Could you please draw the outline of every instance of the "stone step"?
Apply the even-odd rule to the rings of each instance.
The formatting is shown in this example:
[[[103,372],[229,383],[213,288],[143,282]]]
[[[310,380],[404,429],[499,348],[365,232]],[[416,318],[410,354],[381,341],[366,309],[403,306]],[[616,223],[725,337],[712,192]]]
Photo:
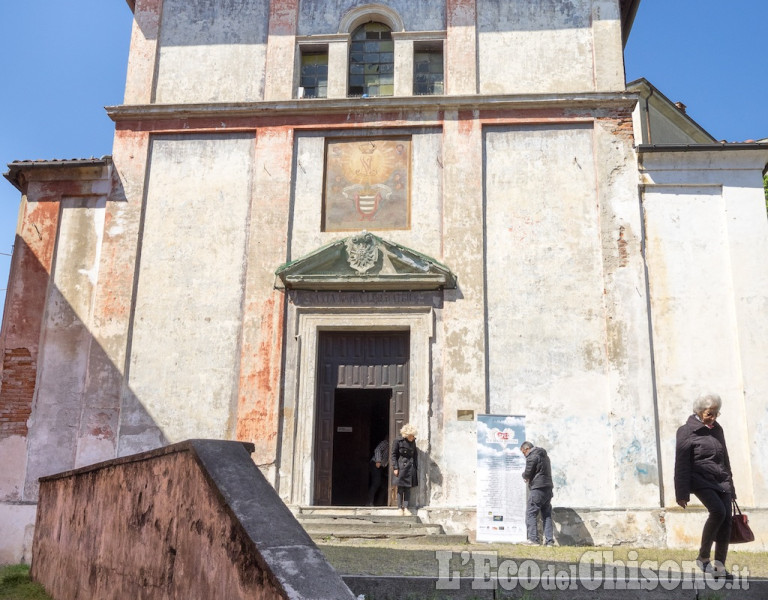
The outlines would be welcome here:
[[[421,520],[417,514],[409,511],[401,514],[399,510],[394,508],[344,507],[300,507],[293,511],[296,518],[301,522],[319,521],[345,524],[366,523],[389,524],[403,524],[407,523],[420,524]]]
[[[298,515],[297,519],[304,522],[349,524],[366,523],[372,523],[384,525],[395,524],[422,524],[421,520],[417,515],[395,516],[390,516],[386,515],[380,516],[365,516],[361,515],[355,516],[338,516],[326,514],[314,514],[312,515]]]
[[[297,519],[315,541],[327,540],[331,538],[342,540],[361,539],[418,539],[424,541],[439,543],[464,543],[468,541],[466,535],[446,535],[441,524],[424,524],[416,514],[408,513],[401,515],[399,509],[386,507],[294,507],[293,511]]]
[[[401,516],[417,516],[412,512],[414,508],[409,509],[405,515],[401,515],[399,509],[393,507],[343,506],[345,507],[333,506],[306,506],[300,505],[291,507],[292,512],[297,516],[320,515],[349,516],[362,516],[366,517],[375,516],[388,516],[392,517]]]
[[[444,533],[441,525],[428,525],[412,523],[400,524],[370,523],[363,521],[353,524],[347,523],[343,524],[332,522],[319,522],[312,520],[301,523],[304,529],[309,533],[322,533],[327,532],[332,534],[338,536],[338,532],[358,532],[362,534],[368,532],[375,535],[375,537],[381,537],[390,534],[394,536],[413,535],[440,535]]]
[[[339,522],[331,520],[309,520],[305,521],[299,521],[307,532],[318,531],[333,531],[339,529],[343,529],[351,531],[373,531],[377,532],[396,531],[402,532],[413,531],[419,531],[430,534],[437,535],[444,533],[441,525],[437,524],[426,524],[409,522],[403,523],[382,523],[370,522],[363,520],[358,520],[352,523],[348,522]]]
[[[446,535],[441,525],[410,524],[406,527],[388,524],[384,526],[373,524],[360,523],[354,526],[331,524],[319,524],[312,521],[300,523],[315,542],[329,541],[329,539],[344,540],[369,539],[405,539],[417,540],[421,543],[450,545],[465,544],[469,541],[467,535]]]
[[[333,533],[313,533],[309,534],[311,539],[319,545],[335,541],[353,545],[364,540],[380,539],[411,541],[418,543],[419,548],[433,545],[440,548],[448,546],[454,546],[466,545],[469,541],[467,535],[451,534],[434,534],[424,535],[417,532],[411,532],[399,535],[390,533],[383,533],[379,534],[375,533],[338,531]]]

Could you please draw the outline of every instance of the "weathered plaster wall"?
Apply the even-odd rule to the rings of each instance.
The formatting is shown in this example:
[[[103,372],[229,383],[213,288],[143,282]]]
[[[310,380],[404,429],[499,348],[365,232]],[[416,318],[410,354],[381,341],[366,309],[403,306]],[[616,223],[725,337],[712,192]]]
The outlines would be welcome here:
[[[610,505],[613,494],[611,457],[605,321],[603,299],[602,259],[591,125],[555,125],[496,129],[486,132],[486,217],[489,248],[505,247],[505,252],[488,252],[488,312],[490,413],[497,414],[526,414],[526,435],[550,452],[559,503],[573,506]],[[572,471],[573,460],[580,465],[578,473]],[[589,437],[577,433],[590,429]]]
[[[88,359],[92,337],[90,330],[92,304],[98,275],[98,254],[103,230],[106,196],[92,198],[62,200],[52,285],[48,292],[46,318],[41,338],[42,348],[35,410],[31,419],[27,484],[27,495],[34,496],[37,477],[72,468],[75,464],[80,427],[98,427],[98,416],[90,412],[83,414],[83,400],[88,368]]]
[[[105,208],[102,233],[98,250],[98,283],[94,293],[89,330],[93,338],[88,357],[88,370],[83,396],[83,416],[78,434],[76,467],[113,458],[120,452],[120,428],[123,404],[132,396],[125,384],[125,374],[130,322],[132,307],[145,175],[143,169],[146,162],[149,135],[145,134],[119,133],[115,137],[115,150],[110,192]]]
[[[483,137],[477,112],[446,113],[442,133],[413,132],[412,225],[410,230],[381,232],[384,236],[437,258],[458,274],[459,290],[445,292],[445,301],[435,312],[435,332],[430,344],[432,379],[428,433],[421,433],[420,442],[433,465],[428,490],[430,506],[465,506],[474,504],[474,455],[463,450],[475,444],[474,422],[457,420],[457,411],[528,413],[534,439],[554,452],[560,497],[571,506],[658,506],[659,492],[644,270],[640,244],[640,212],[629,114],[605,115],[597,119],[560,119],[545,125],[551,115],[539,116],[539,125],[487,126]],[[291,243],[291,261],[347,233],[320,232],[325,137],[313,132],[296,135]],[[307,337],[301,333],[301,342],[287,341],[285,426],[293,422],[295,408],[311,398],[293,399],[297,389],[290,383],[306,375],[291,366],[303,356]],[[331,308],[318,308],[324,328],[349,324],[341,312],[334,323]],[[574,446],[584,455],[589,473],[569,473]],[[289,305],[288,330],[293,336],[300,332],[293,306]],[[592,430],[591,437],[563,438],[562,430]],[[288,444],[282,456],[313,451]],[[374,306],[369,309],[371,326],[380,319]],[[382,135],[383,131],[374,127],[356,134]],[[528,314],[538,305],[538,320],[532,323]],[[615,474],[615,485],[603,475],[607,471]],[[490,324],[486,351],[485,314]],[[414,418],[420,410],[412,398]],[[294,439],[288,431],[283,441]]]
[[[223,2],[219,0],[163,0],[154,101],[160,103],[238,102],[263,100],[269,13],[269,2],[265,0],[242,2]]]
[[[378,230],[374,222],[360,221],[360,230],[367,229],[392,241],[439,259],[442,253],[441,224],[444,200],[442,194],[442,136],[436,128],[397,129],[396,135],[411,135],[410,208],[411,228],[396,230]],[[323,232],[321,226],[325,160],[325,140],[339,137],[389,135],[393,132],[374,127],[364,129],[327,131],[324,135],[303,132],[297,135],[295,144],[293,206],[290,239],[290,260],[294,260],[332,241],[349,236],[351,232]]]
[[[276,480],[277,443],[280,418],[282,360],[284,340],[284,298],[282,293],[274,288],[274,269],[285,261],[291,210],[290,205],[292,174],[293,129],[287,128],[264,128],[259,130],[256,141],[253,190],[248,226],[247,270],[244,276],[244,296],[235,439],[252,442],[255,446],[254,459],[268,475],[271,482]]]
[[[53,251],[50,256],[51,274],[45,290],[37,289],[45,302],[40,338],[35,406],[29,420],[27,471],[23,499],[35,500],[38,477],[74,466],[77,454],[77,438],[83,416],[82,404],[88,356],[92,339],[89,329],[94,290],[98,277],[98,248],[103,228],[105,201],[112,187],[109,167],[98,167],[68,170],[54,169],[34,174],[41,179],[28,183],[28,202],[34,201],[34,210],[27,214],[20,229],[27,244],[35,247],[37,239],[47,241]],[[46,221],[38,220],[40,210],[56,217]]]
[[[345,14],[375,5],[394,13],[406,32],[447,31],[449,37],[445,52],[446,94],[476,93],[497,94],[562,93],[574,91],[621,91],[624,85],[619,10],[617,0],[573,0],[567,3],[481,0],[476,3],[459,0],[418,4],[404,0],[391,0],[372,4],[361,0],[336,0],[330,3],[311,0],[270,3],[264,0],[232,6],[217,0],[164,0],[161,7],[148,0],[139,3],[137,19],[143,26],[134,30],[132,64],[125,98],[147,101],[139,86],[152,84],[151,102],[168,103],[241,102],[293,97],[293,68],[267,71],[269,64],[293,64],[294,36],[320,36],[338,33]],[[329,97],[344,97],[347,63],[338,51],[347,45],[339,40],[330,43]],[[159,42],[153,42],[152,32],[159,29]],[[410,62],[400,60],[399,69],[410,67]],[[396,78],[400,83],[409,79],[401,74]],[[410,87],[397,89],[410,95]]]
[[[685,548],[693,550],[699,548],[701,539],[702,528],[708,516],[706,509],[700,505],[696,506],[689,504],[685,510],[679,507],[669,508],[664,512],[665,536],[666,546],[670,548]],[[748,508],[740,498],[739,505],[743,513],[747,514],[750,527],[755,535],[755,541],[745,544],[731,545],[728,560],[728,567],[733,570],[734,565],[742,567],[749,563],[748,554],[734,554],[733,550],[751,552],[757,551],[764,552],[768,549],[768,510],[763,509]]]
[[[28,561],[30,557],[30,538],[34,523],[37,477],[74,464],[77,459],[77,433],[86,420],[80,408],[84,365],[78,358],[89,351],[90,342],[82,319],[89,319],[89,305],[97,274],[94,244],[98,245],[102,206],[111,187],[108,163],[96,160],[101,166],[67,167],[61,164],[47,165],[33,163],[21,179],[25,190],[22,200],[3,328],[4,359],[0,427],[0,454],[4,458],[0,482],[0,563]],[[38,374],[46,380],[35,390]],[[70,245],[70,249],[58,250],[61,243]]]
[[[647,225],[647,246],[660,418],[660,440],[665,482],[665,504],[675,506],[673,479],[675,432],[690,414],[693,401],[699,394],[711,390],[724,397],[723,415],[718,419],[728,432],[728,422],[734,417],[733,404],[742,394],[739,370],[731,285],[723,216],[724,204],[719,186],[695,188],[645,189],[643,202]],[[730,451],[740,457],[744,448],[734,447],[738,440],[731,440]]]
[[[156,70],[156,61],[163,0],[139,0],[134,3],[134,15],[124,97],[124,103],[129,104],[143,104],[151,102],[154,95]]]
[[[485,248],[488,379],[488,411],[493,414],[526,414],[528,436],[551,453],[559,503],[577,507],[658,506],[659,488],[652,380],[639,203],[636,187],[636,166],[628,114],[580,122],[485,127],[484,134]],[[580,457],[578,471],[572,469],[574,456]],[[590,430],[588,437],[574,433]]]
[[[616,91],[625,89],[624,60],[620,8],[618,0],[592,0],[591,13],[594,58],[593,59],[594,87],[595,91]]]
[[[29,419],[33,405],[39,358],[40,333],[43,327],[45,299],[49,281],[59,213],[59,202],[38,202],[35,190],[40,187],[36,182],[33,187],[33,198],[31,202],[26,195],[22,197],[3,320],[2,339],[3,362],[2,371],[2,402],[0,406],[0,454],[6,458],[0,485],[0,502],[17,502],[22,500],[27,463],[26,446]]]
[[[161,440],[174,441],[194,437],[229,439],[234,434],[239,370],[245,248],[247,241],[254,140],[252,135],[232,135],[166,136],[153,139],[144,212],[143,234],[132,330],[128,386],[135,401],[124,406],[120,438],[134,438],[131,443],[121,441],[121,452],[132,446],[156,447]],[[141,407],[151,419],[146,422]]]
[[[0,503],[0,565],[24,563],[29,564],[32,558],[32,547],[37,505],[33,503]],[[13,455],[2,455],[10,461],[14,459]]]
[[[768,308],[768,269],[763,258],[768,250],[768,229],[759,173],[767,158],[764,152],[741,153],[689,152],[650,153],[643,155],[643,203],[647,232],[647,248],[659,410],[659,430],[664,479],[664,500],[669,507],[675,504],[673,480],[675,431],[691,413],[692,400],[708,390],[722,395],[723,407],[719,421],[724,428],[740,504],[763,507],[768,490],[763,467],[768,459],[764,442],[768,428],[768,365],[763,345],[768,337],[765,315]],[[716,162],[722,169],[709,169]]]
[[[406,31],[432,31],[445,29],[445,7],[444,2],[417,3],[410,0],[379,0],[372,2],[365,0],[300,0],[298,35],[313,35],[335,33],[339,32],[339,25],[344,15],[354,8],[375,4],[387,7],[397,12],[403,22]]]
[[[555,0],[477,0],[477,26],[480,93],[495,94],[557,93],[593,90],[623,90],[623,66],[620,43],[620,23],[618,3],[614,1],[573,0],[566,2]],[[594,53],[597,46],[600,50],[599,64]]]
[[[643,226],[637,182],[637,158],[629,114],[603,115],[595,121],[594,138],[598,194],[604,292],[608,389],[615,483],[614,494],[615,506],[655,508],[659,505],[660,484],[653,374],[649,326],[647,284],[643,252]]]
[[[477,93],[478,64],[477,35],[477,8],[475,0],[446,0],[446,42],[444,47],[445,81],[445,92],[450,95],[473,94]]]
[[[458,421],[457,410],[473,411],[476,415],[487,411],[485,316],[484,248],[482,145],[482,125],[475,110],[447,111],[444,122],[443,153],[443,184],[446,190],[442,221],[443,259],[458,276],[458,289],[445,291],[445,306],[441,312],[442,352],[435,360],[442,363],[442,385],[436,388],[438,412],[432,422],[434,460],[442,470],[442,503],[460,505],[473,501],[475,453],[465,451],[476,446],[476,429],[473,421]]]
[[[294,96],[294,89],[298,89],[298,72],[294,74],[294,69],[288,68],[271,69],[269,65],[294,65],[299,58],[296,48],[296,38],[298,15],[298,0],[285,0],[281,2],[271,2],[269,20],[269,42],[267,46],[264,100],[271,100],[285,98],[290,98]]]

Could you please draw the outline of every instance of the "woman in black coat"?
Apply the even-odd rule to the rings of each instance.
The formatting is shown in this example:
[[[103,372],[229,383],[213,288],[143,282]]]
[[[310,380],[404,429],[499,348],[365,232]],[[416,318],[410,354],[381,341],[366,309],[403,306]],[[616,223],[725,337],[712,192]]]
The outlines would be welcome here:
[[[406,424],[401,428],[400,432],[403,437],[393,443],[391,454],[391,462],[393,469],[393,485],[397,486],[397,495],[398,507],[402,513],[408,508],[410,488],[418,486],[418,452],[415,441],[417,430],[411,424]]]
[[[722,428],[716,421],[723,403],[717,394],[706,394],[698,398],[693,404],[693,413],[677,431],[675,471],[674,479],[677,504],[686,509],[692,492],[710,512],[702,532],[700,549],[696,562],[702,570],[717,577],[733,578],[724,568],[728,551],[731,527],[732,501],[736,496],[728,453]],[[715,561],[711,564],[710,553],[713,542],[715,546]]]

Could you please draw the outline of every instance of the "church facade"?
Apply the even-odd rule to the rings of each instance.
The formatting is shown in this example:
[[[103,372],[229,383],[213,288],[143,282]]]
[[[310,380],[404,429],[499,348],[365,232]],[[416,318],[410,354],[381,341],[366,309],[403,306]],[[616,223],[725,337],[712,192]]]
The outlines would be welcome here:
[[[100,159],[14,162],[5,176],[21,191],[20,217],[3,324],[0,450],[13,466],[0,479],[0,521],[13,557],[23,556],[34,516],[38,477],[192,438],[236,439],[255,443],[254,460],[291,507],[364,505],[370,452],[385,434],[393,439],[405,421],[416,426],[421,468],[415,502],[423,519],[472,534],[475,516],[476,416],[486,414],[524,415],[528,437],[551,454],[560,543],[694,545],[702,515],[673,508],[674,435],[699,392],[714,391],[724,397],[723,419],[741,502],[758,528],[768,526],[765,437],[768,426],[768,227],[761,185],[768,144],[718,144],[646,82],[625,85],[622,52],[639,0],[380,0],[129,0],[134,16],[124,104],[106,108],[115,125],[113,154]]]

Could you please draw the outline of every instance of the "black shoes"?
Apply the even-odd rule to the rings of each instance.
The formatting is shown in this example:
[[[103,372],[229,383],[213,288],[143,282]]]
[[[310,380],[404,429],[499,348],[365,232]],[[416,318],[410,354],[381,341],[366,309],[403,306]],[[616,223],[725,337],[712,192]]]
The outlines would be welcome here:
[[[714,565],[708,558],[697,557],[695,562],[699,568],[706,574],[712,575],[715,579],[719,579],[723,578],[727,581],[732,581],[734,578],[733,574],[727,571],[724,566],[717,561],[716,560]]]

